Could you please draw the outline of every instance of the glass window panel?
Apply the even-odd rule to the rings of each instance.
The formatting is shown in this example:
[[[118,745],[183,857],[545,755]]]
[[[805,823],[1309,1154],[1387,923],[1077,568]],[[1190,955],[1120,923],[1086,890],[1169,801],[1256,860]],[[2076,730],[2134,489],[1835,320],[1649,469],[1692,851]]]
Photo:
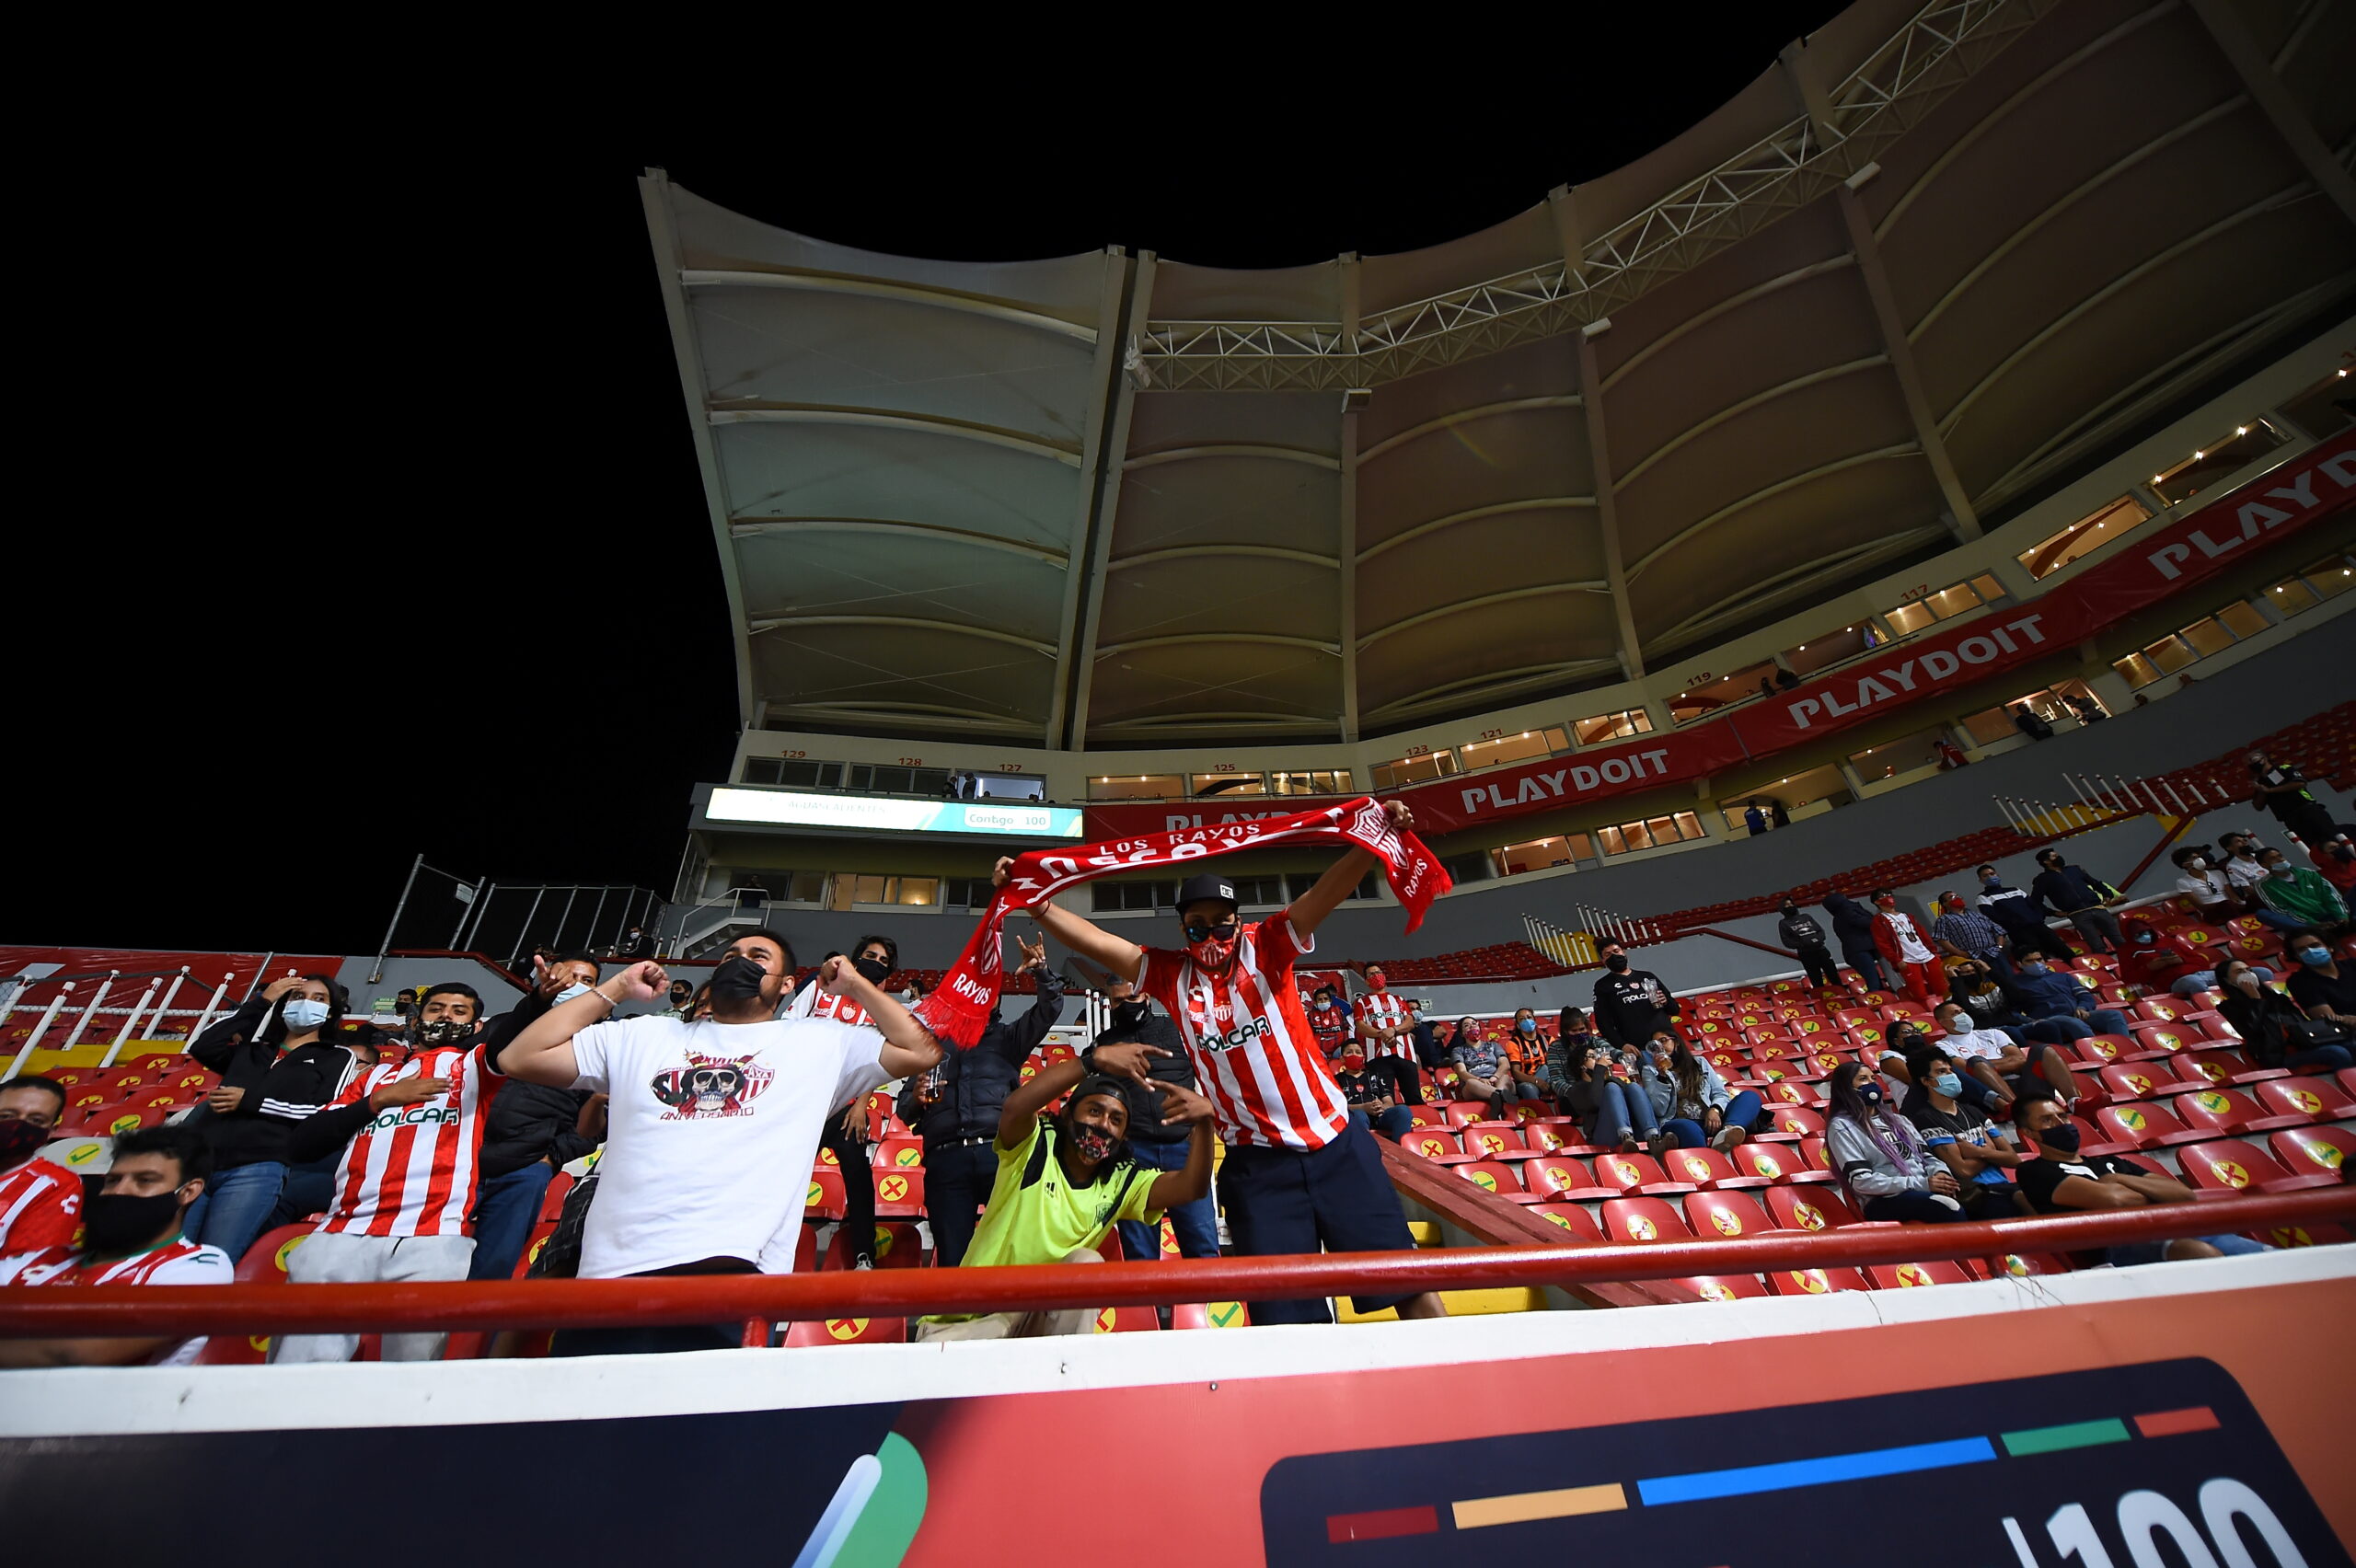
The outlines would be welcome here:
[[[938,902],[940,894],[940,879],[928,877],[902,877],[896,879],[895,896],[892,902],[907,906],[930,906]]]
[[[2205,657],[2221,651],[2231,645],[2234,638],[2212,616],[2178,630],[2177,636],[2193,648],[2199,656]]]
[[[2349,558],[2341,557],[2316,563],[2303,570],[2302,576],[2320,598],[2327,599],[2356,586],[2356,566],[2351,566]]]
[[[1598,835],[1606,854],[1623,853],[1628,847],[1621,829],[1615,826],[1608,826],[1600,829]]]
[[[1992,574],[1983,573],[1970,580],[1970,585],[1978,594],[1982,603],[1992,603],[2006,597],[2006,592],[2000,580]]]
[[[2197,657],[2192,649],[2179,639],[2171,636],[2146,646],[2142,654],[2163,674],[2172,674],[2189,665]]]
[[[887,901],[887,885],[890,879],[880,875],[862,875],[853,877],[853,902],[863,904],[880,904]]]
[[[781,765],[779,759],[755,757],[745,759],[742,778],[744,782],[761,784],[777,784],[780,780]]]
[[[1961,722],[1975,744],[1984,746],[2016,732],[2005,709],[1999,708],[1987,709],[1968,716]]]
[[[2236,601],[2220,608],[2216,617],[2236,639],[2251,637],[2263,630],[2270,624],[2257,606],[2246,601]]]
[[[1674,814],[1679,837],[1689,840],[1705,837],[1706,834],[1697,814],[1691,812],[1680,812]]]
[[[1177,798],[1184,792],[1179,775],[1166,774],[1145,776],[1103,776],[1091,778],[1089,798],[1092,801],[1154,800]]]
[[[1931,595],[1923,603],[1936,619],[1946,619],[1979,607],[1980,598],[1968,583],[1958,583]]]
[[[1607,741],[1650,732],[1652,726],[1648,712],[1641,708],[1588,717],[1576,721],[1573,727],[1578,745],[1592,746]]]
[[[1552,750],[1542,730],[1513,732],[1467,744],[1460,749],[1466,770],[1470,771],[1548,755]]]
[[[2040,579],[2133,529],[2152,516],[2151,511],[2132,496],[2123,496],[2054,534],[2017,558],[2021,565]]]
[[[2160,679],[2163,674],[2151,660],[2140,651],[2115,662],[2112,668],[2125,679],[2131,689],[2139,689]],[[1984,744],[1995,736],[1982,734],[1979,721],[1981,716],[1976,715],[1967,724],[1976,739]]]
[[[1910,636],[1933,623],[1936,617],[1919,602],[1901,605],[1888,612],[1885,617],[1896,634],[1900,637]]]
[[[1253,771],[1189,775],[1189,792],[1196,797],[1238,796],[1259,796],[1267,793],[1263,774]]]

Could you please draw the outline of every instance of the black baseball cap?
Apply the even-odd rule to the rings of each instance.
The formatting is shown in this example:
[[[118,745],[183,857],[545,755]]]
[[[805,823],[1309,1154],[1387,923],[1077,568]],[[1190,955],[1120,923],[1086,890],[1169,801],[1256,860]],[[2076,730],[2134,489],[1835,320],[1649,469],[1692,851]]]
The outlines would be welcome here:
[[[1202,901],[1221,901],[1234,908],[1239,904],[1232,882],[1215,873],[1205,872],[1187,879],[1179,889],[1175,906],[1182,911],[1192,904]]]

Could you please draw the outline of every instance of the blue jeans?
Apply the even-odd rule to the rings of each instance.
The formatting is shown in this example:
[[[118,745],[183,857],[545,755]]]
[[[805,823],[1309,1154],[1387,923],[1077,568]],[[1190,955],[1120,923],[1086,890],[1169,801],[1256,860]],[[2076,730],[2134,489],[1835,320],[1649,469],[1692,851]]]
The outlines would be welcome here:
[[[2215,971],[2212,969],[2187,974],[2174,981],[2170,987],[2171,994],[2178,997],[2189,997],[2198,991],[2213,988],[2215,985]],[[2264,966],[2251,965],[2251,972],[2257,975],[2261,985],[2271,983],[2275,977],[2273,972]]]
[[[1756,1091],[1744,1090],[1736,1094],[1721,1113],[1723,1126],[1748,1129],[1763,1109],[1763,1101]],[[1705,1144],[1709,1137],[1702,1122],[1692,1118],[1672,1118],[1661,1123],[1661,1128],[1673,1134],[1681,1147],[1697,1147]]]
[[[1630,1132],[1640,1140],[1651,1137],[1658,1130],[1649,1097],[1638,1087],[1613,1082],[1600,1085],[1600,1103],[1593,1136],[1596,1145],[1613,1147]]]
[[[2116,1245],[2107,1250],[2107,1260],[2112,1266],[2126,1267],[2164,1261],[2165,1250],[2171,1243],[2166,1241]],[[2269,1246],[2238,1235],[2225,1234],[2199,1238],[2227,1257],[2253,1255],[2272,1251]]]
[[[2356,1057],[2346,1045],[2327,1044],[2286,1054],[2285,1065],[2293,1067],[2317,1066],[2335,1070],[2345,1068],[2356,1064]]]
[[[2314,923],[2309,921],[2268,908],[2260,908],[2250,912],[2258,919],[2276,930],[2293,932],[2307,929]]]
[[[1395,1104],[1385,1109],[1376,1110],[1357,1109],[1353,1113],[1367,1120],[1372,1131],[1388,1140],[1396,1143],[1413,1125],[1413,1113],[1406,1105]]]
[[[283,1162],[265,1161],[236,1167],[216,1175],[191,1206],[182,1232],[190,1239],[220,1248],[235,1263],[267,1227],[277,1206],[289,1168]]]
[[[1166,1210],[1183,1258],[1219,1257],[1217,1212],[1212,1197],[1206,1196]],[[1131,1142],[1129,1155],[1142,1169],[1166,1171],[1183,1170],[1186,1163],[1189,1142],[1181,1140],[1165,1143]],[[1135,1261],[1160,1258],[1159,1228],[1138,1221],[1121,1221],[1118,1228],[1125,1257]],[[1402,1107],[1399,1114],[1408,1114]]]
[[[2094,1032],[2108,1034],[2126,1034],[2129,1030],[2129,1021],[2123,1014],[2114,1009],[2096,1009],[2092,1011],[2091,1022]]]
[[[476,1245],[468,1278],[474,1280],[504,1280],[510,1278],[539,1215],[546,1192],[556,1171],[544,1159],[481,1182],[473,1218]]]
[[[1878,950],[1870,946],[1854,946],[1843,942],[1842,949],[1844,958],[1870,991],[1891,989],[1880,967]]]

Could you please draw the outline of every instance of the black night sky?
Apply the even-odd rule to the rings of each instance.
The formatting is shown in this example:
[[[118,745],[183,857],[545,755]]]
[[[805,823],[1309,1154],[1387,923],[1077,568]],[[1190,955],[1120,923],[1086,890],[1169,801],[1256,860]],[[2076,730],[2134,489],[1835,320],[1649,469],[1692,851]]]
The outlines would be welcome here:
[[[736,726],[726,609],[633,177],[652,164],[701,195],[777,225],[868,249],[975,259],[1072,254],[1111,243],[1207,265],[1279,266],[1425,247],[1480,227],[1643,155],[1728,98],[1837,5],[1655,9],[1617,25],[1564,7],[1551,46],[1519,23],[1325,35],[1288,67],[1225,65],[1212,38],[1166,63],[1149,49],[1066,70],[886,77],[870,63],[833,103],[736,86],[634,116],[609,96],[475,131],[430,104],[406,106],[433,131],[411,143],[356,130],[350,116],[251,114],[237,140],[161,124],[140,157],[52,165],[40,228],[52,271],[29,307],[50,332],[87,331],[47,419],[73,435],[46,455],[19,437],[19,470],[69,465],[20,492],[6,617],[11,692],[7,941],[162,948],[373,951],[412,854],[472,877],[671,886],[693,783],[722,776]]]

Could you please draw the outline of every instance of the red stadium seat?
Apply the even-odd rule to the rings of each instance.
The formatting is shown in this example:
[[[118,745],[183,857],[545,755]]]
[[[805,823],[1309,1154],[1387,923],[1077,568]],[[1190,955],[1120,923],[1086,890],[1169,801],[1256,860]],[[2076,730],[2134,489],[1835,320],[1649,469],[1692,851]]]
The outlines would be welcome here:
[[[1650,1197],[1615,1197],[1602,1205],[1602,1226],[1611,1239],[1623,1242],[1647,1242],[1693,1239],[1691,1232],[1678,1214],[1660,1199]]]
[[[1484,1159],[1500,1159],[1527,1157],[1527,1147],[1519,1127],[1512,1122],[1486,1121],[1465,1124],[1460,1131],[1461,1146],[1466,1152]]]
[[[912,1135],[887,1135],[874,1145],[871,1159],[875,1168],[879,1170],[916,1168],[922,1165],[923,1146],[921,1138]]]
[[[1618,1193],[1641,1193],[1650,1195],[1680,1194],[1695,1190],[1692,1182],[1673,1181],[1649,1155],[1611,1151],[1596,1158],[1593,1169],[1599,1184]]]
[[[1763,1276],[1770,1293],[1779,1296],[1819,1295],[1841,1291],[1860,1291],[1871,1288],[1860,1272],[1851,1266],[1774,1272]]]
[[[1442,1163],[1461,1163],[1474,1157],[1462,1154],[1455,1134],[1435,1127],[1426,1127],[1420,1129],[1412,1129],[1401,1137],[1400,1146],[1403,1149]]]
[[[2122,1149],[2164,1147],[2196,1142],[2212,1135],[2207,1131],[2186,1127],[2165,1101],[2122,1101],[2105,1106],[2096,1114],[2099,1130],[2097,1146],[2086,1147],[2085,1152],[2117,1152]]]
[[[2330,1079],[2319,1076],[2286,1077],[2255,1084],[2254,1096],[2269,1113],[2301,1114],[2316,1123],[2332,1123],[2356,1118],[2356,1101],[2342,1092]]]
[[[1488,1109],[1486,1102],[1468,1101],[1449,1101],[1440,1107],[1446,1115],[1451,1127],[1460,1129],[1472,1123],[1484,1119]]]
[[[1803,1079],[1785,1078],[1770,1084],[1762,1093],[1762,1098],[1772,1108],[1791,1107],[1810,1107],[1822,1103],[1824,1097],[1814,1085]]]
[[[2189,1082],[2245,1085],[2290,1077],[2289,1069],[2267,1069],[2258,1067],[2237,1049],[2228,1048],[2192,1049],[2178,1058],[2177,1076]]]
[[[2173,1074],[2154,1063],[2140,1062],[2114,1063],[2100,1068],[2099,1078],[2109,1099],[2116,1101],[2148,1101],[2156,1096],[2174,1092],[2185,1087]]]
[[[1579,1204],[1568,1202],[1548,1202],[1531,1205],[1528,1211],[1568,1231],[1582,1241],[1602,1243],[1604,1238],[1592,1215]]]
[[[2356,1134],[2340,1127],[2312,1126],[2280,1130],[2270,1134],[2269,1143],[2278,1160],[2288,1170],[2317,1170],[2339,1172],[2352,1169],[2346,1163],[2350,1156],[2356,1156]]]
[[[236,1266],[235,1280],[241,1285],[288,1284],[286,1256],[314,1232],[310,1225],[285,1225],[267,1231],[248,1247]],[[271,1341],[270,1335],[214,1335],[210,1336],[198,1358],[200,1365],[259,1365],[266,1359]]]
[[[1674,1149],[1661,1158],[1662,1170],[1671,1178],[1689,1182],[1704,1190],[1733,1190],[1762,1187],[1771,1184],[1773,1178],[1755,1172],[1739,1171],[1725,1153],[1707,1147]]]
[[[822,1162],[814,1167],[805,1201],[805,1216],[813,1218],[839,1219],[843,1217],[845,1199],[840,1170],[832,1163]]]
[[[1733,1163],[1747,1174],[1763,1177],[1773,1184],[1829,1182],[1836,1180],[1831,1172],[1812,1167],[1799,1151],[1788,1147],[1746,1142],[1732,1150]]]
[[[1989,1260],[1992,1273],[2018,1277],[2062,1274],[2073,1272],[2067,1259],[2060,1254],[2047,1253],[2007,1253],[1999,1258]]]
[[[1418,1104],[1410,1107],[1410,1125],[1419,1129],[1427,1127],[1451,1129],[1451,1119],[1445,1109],[1438,1105]]]
[[[1526,1192],[1513,1167],[1500,1162],[1477,1160],[1454,1165],[1452,1169],[1455,1174],[1485,1191],[1507,1197]]]
[[[2307,1124],[2311,1119],[2304,1114],[2269,1114],[2241,1090],[2212,1087],[2191,1090],[2177,1096],[2173,1105],[2188,1127],[2206,1129],[2213,1136],[2261,1132],[2279,1127]]]
[[[1955,1261],[1943,1261],[1873,1265],[1865,1271],[1874,1288],[1882,1290],[1918,1287],[1934,1285],[1969,1283],[1975,1278],[1963,1265]]]
[[[1182,1303],[1172,1305],[1172,1330],[1181,1330],[1250,1327],[1249,1309],[1242,1302],[1221,1302],[1218,1303]]]
[[[920,1216],[924,1214],[925,1172],[921,1167],[875,1171],[875,1213],[879,1217]]]
[[[2305,1170],[2293,1174],[2250,1143],[2235,1139],[2223,1139],[2188,1146],[2180,1151],[2179,1159],[2187,1182],[2196,1189],[2235,1193],[2248,1191],[2269,1193],[2341,1185],[2339,1172]]]
[[[1819,1231],[1858,1223],[1858,1216],[1843,1193],[1836,1188],[1821,1187],[1805,1188],[1780,1185],[1768,1187],[1762,1193],[1769,1213],[1781,1229]]]
[[[1715,1237],[1730,1239],[1758,1235],[1775,1228],[1755,1200],[1747,1193],[1703,1191],[1688,1193],[1683,1200],[1685,1218],[1695,1236],[1705,1240]]]
[[[1588,1148],[1583,1132],[1574,1119],[1548,1118],[1530,1123],[1524,1129],[1525,1139],[1531,1149],[1542,1152],[1561,1150],[1577,1152]]]
[[[796,1320],[787,1329],[784,1343],[789,1347],[820,1346],[833,1344],[907,1343],[907,1320],[900,1318],[851,1318]]]
[[[1721,1301],[1763,1297],[1768,1293],[1756,1275],[1729,1274],[1712,1276],[1695,1276],[1657,1282],[1661,1285],[1688,1291],[1700,1300]]]
[[[1523,1163],[1519,1170],[1529,1190],[1551,1202],[1559,1199],[1594,1199],[1617,1195],[1617,1189],[1600,1186],[1581,1161],[1563,1154],[1548,1153]]]
[[[2091,1066],[2100,1066],[2108,1064],[2137,1059],[2140,1054],[2136,1043],[2125,1036],[2111,1034],[2097,1034],[2075,1042],[2072,1047],[2081,1060]]]
[[[876,1227],[873,1265],[878,1270],[911,1269],[928,1266],[931,1259],[922,1245],[921,1233],[913,1223],[879,1222]],[[822,1268],[830,1271],[849,1271],[853,1261],[847,1233],[839,1228],[830,1244]]]

